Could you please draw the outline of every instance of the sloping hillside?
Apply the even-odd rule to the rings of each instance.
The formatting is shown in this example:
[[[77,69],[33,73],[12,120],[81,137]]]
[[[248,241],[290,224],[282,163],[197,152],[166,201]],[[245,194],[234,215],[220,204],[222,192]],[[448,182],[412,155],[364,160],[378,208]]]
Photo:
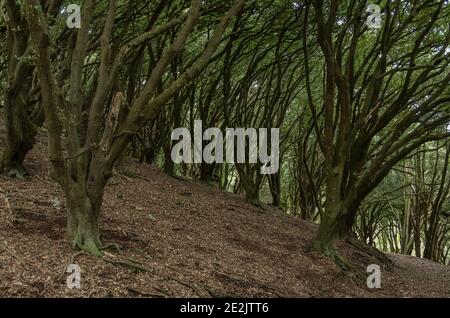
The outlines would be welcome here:
[[[27,181],[14,180],[4,176],[0,176],[0,296],[93,297],[113,296],[128,297],[334,297],[450,297],[450,268],[428,261],[406,256],[388,254],[394,265],[388,267],[366,250],[359,250],[342,242],[341,247],[343,256],[363,272],[367,265],[378,262],[382,267],[382,289],[368,290],[360,276],[341,271],[333,262],[311,250],[311,243],[317,229],[315,225],[285,216],[279,211],[270,207],[259,209],[248,204],[239,196],[223,192],[201,183],[184,181],[168,177],[154,167],[132,164],[130,168],[134,176],[115,175],[110,181],[105,195],[102,219],[103,243],[118,243],[120,251],[112,246],[104,252],[104,259],[99,259],[82,254],[74,254],[65,240],[65,210],[63,197],[58,185],[48,177],[45,139],[41,136],[38,143],[27,159],[27,166],[32,178]],[[82,272],[81,290],[69,290],[66,286],[64,270],[72,258],[80,265]]]

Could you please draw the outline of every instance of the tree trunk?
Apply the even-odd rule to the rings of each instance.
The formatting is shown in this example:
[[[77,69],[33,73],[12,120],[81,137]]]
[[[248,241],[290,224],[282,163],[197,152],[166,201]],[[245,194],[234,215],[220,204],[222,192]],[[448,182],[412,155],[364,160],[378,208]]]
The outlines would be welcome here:
[[[260,205],[259,194],[259,189],[255,186],[250,186],[245,188],[245,199],[253,205],[258,206]]]
[[[94,172],[100,176],[90,176],[88,180],[92,180],[87,183],[80,182],[72,184],[66,187],[67,215],[67,235],[74,248],[78,248],[89,253],[97,256],[101,255],[100,250],[101,244],[99,226],[99,220],[105,185],[107,178],[102,178],[98,170]]]
[[[154,149],[150,149],[143,152],[145,160],[142,160],[141,164],[142,163],[144,162],[150,164],[154,164],[155,162],[156,157]]]
[[[8,57],[8,66],[7,70],[8,78],[8,86],[4,96],[4,111],[6,131],[6,147],[0,159],[0,170],[8,173],[10,176],[22,179],[26,173],[23,163],[26,155],[33,146],[35,137],[37,130],[29,114],[28,99],[32,85],[32,77],[34,68],[31,64],[25,60],[28,49],[28,42],[29,36],[27,24],[20,11],[19,6],[15,3],[10,1],[6,3],[6,7],[9,19],[7,36],[6,40]]]
[[[19,91],[9,90],[6,95],[4,112],[5,116],[6,134],[6,145],[0,163],[1,169],[13,177],[21,179],[25,176],[26,170],[23,163],[26,155],[33,146],[35,137],[37,132],[37,128],[28,115],[28,111],[26,101],[27,94],[24,92],[22,87]]]
[[[315,249],[337,261],[341,260],[334,246],[335,241],[340,240],[345,240],[353,237],[352,229],[355,221],[356,213],[361,203],[358,199],[354,189],[346,189],[345,197],[342,193],[341,189],[342,179],[337,175],[331,175],[327,183],[325,208],[314,245]]]
[[[414,244],[415,256],[420,258],[421,256],[421,244],[420,229],[418,230],[416,229],[414,233]]]
[[[241,178],[243,177],[242,182],[243,188],[244,186],[245,197],[248,202],[255,206],[260,206],[261,204],[259,194],[260,187],[262,179],[262,177],[258,174],[255,181],[253,178],[245,176],[246,177],[241,176]]]
[[[349,215],[345,209],[341,209],[339,205],[326,208],[321,223],[319,227],[318,233],[314,243],[314,247],[325,255],[332,257],[336,256],[336,250],[335,252],[334,242],[337,240],[343,240],[348,238],[352,228],[352,224],[349,224]]]
[[[281,184],[280,173],[275,173],[277,174],[269,175],[268,178],[269,182],[269,186],[272,197],[272,205],[278,207],[280,206],[281,199],[280,201]]]
[[[126,171],[126,166],[128,155],[128,150],[126,147],[125,149],[120,155],[115,164],[115,169],[118,171],[122,172],[122,173]]]
[[[434,229],[431,229],[430,232],[426,233],[425,238],[426,236],[423,257],[431,260],[436,261],[436,250],[438,249],[437,242],[438,241],[435,233]]]
[[[214,163],[212,164],[208,164],[204,162],[202,162],[199,167],[200,173],[199,179],[200,181],[208,183],[216,181],[215,179],[214,181],[214,174],[216,165]]]
[[[58,182],[65,191],[68,211],[67,227],[68,235],[74,246],[95,255],[100,255],[99,217],[105,185],[110,176],[113,165],[130,141],[132,135],[142,129],[147,122],[154,119],[160,110],[186,85],[197,77],[207,66],[221,42],[222,37],[231,21],[241,10],[245,0],[238,0],[217,25],[205,48],[197,59],[181,73],[180,77],[164,90],[158,90],[170,61],[182,51],[190,35],[199,21],[201,0],[192,1],[185,20],[175,40],[164,52],[152,69],[150,77],[139,93],[130,106],[130,111],[122,124],[118,125],[117,117],[121,107],[123,92],[115,91],[114,84],[119,65],[126,62],[120,48],[118,54],[113,54],[113,49],[110,44],[113,40],[114,19],[116,11],[116,1],[110,1],[100,41],[101,51],[100,57],[99,76],[92,100],[85,106],[84,95],[91,87],[85,86],[84,73],[86,57],[89,50],[89,29],[94,16],[95,1],[87,1],[83,7],[83,23],[78,33],[76,42],[68,53],[70,61],[70,78],[59,80],[59,72],[55,74],[59,62],[50,52],[50,44],[52,40],[48,31],[48,21],[38,0],[29,0],[24,2],[27,24],[31,31],[31,39],[38,56],[37,68],[48,130],[48,153]],[[103,116],[111,92],[115,95],[107,116]],[[148,39],[145,35],[142,41],[134,41],[134,46],[145,43]],[[117,43],[119,47],[129,50],[127,46]],[[85,113],[87,109],[87,121],[82,120]]]
[[[169,143],[170,144],[163,147],[164,153],[164,171],[167,175],[172,176],[174,175],[174,167],[175,169],[174,163],[171,156],[171,143],[172,142],[168,141]]]
[[[73,247],[87,252],[93,255],[100,255],[99,247],[101,246],[98,224],[100,211],[96,209],[92,203],[87,198],[81,201],[75,202],[67,196],[67,205],[68,209],[67,220],[67,231],[68,237],[71,242]]]

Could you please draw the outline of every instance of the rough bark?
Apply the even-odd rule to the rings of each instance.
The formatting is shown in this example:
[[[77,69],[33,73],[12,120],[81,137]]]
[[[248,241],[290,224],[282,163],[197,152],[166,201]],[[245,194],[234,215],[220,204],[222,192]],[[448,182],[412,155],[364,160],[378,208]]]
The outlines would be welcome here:
[[[260,197],[260,189],[263,177],[258,172],[259,167],[254,165],[252,167],[248,167],[244,168],[242,164],[237,164],[236,166],[239,174],[240,184],[244,190],[245,198],[248,202],[255,206],[261,206]]]
[[[37,132],[36,125],[42,124],[42,122],[33,122],[28,105],[29,96],[32,86],[32,74],[34,69],[29,60],[29,55],[30,51],[28,45],[29,34],[27,22],[22,15],[19,6],[13,1],[9,0],[5,3],[7,15],[7,31],[8,73],[8,85],[4,99],[4,112],[6,131],[6,146],[0,158],[0,169],[13,177],[22,179],[27,174],[23,164],[26,154],[32,149],[34,142],[34,138]]]
[[[90,200],[86,193],[83,193],[83,185],[74,185],[66,192],[67,212],[67,231],[68,237],[73,247],[86,251],[94,255],[100,255],[99,248],[101,244],[98,224],[100,215],[99,205],[96,203]]]
[[[21,179],[27,174],[26,170],[24,166],[24,160],[27,154],[33,147],[35,138],[37,131],[37,127],[32,121],[28,114],[28,106],[24,99],[24,95],[27,96],[23,91],[26,90],[26,86],[22,86],[17,94],[14,90],[9,90],[6,95],[5,105],[4,109],[6,132],[6,146],[3,152],[0,165],[1,169],[10,176]]]

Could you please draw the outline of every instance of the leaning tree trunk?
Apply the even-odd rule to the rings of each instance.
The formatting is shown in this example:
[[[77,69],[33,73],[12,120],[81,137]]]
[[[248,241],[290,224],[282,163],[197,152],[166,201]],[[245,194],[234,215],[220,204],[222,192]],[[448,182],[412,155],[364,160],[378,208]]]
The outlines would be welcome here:
[[[315,249],[328,256],[334,259],[339,259],[339,256],[335,248],[334,243],[338,240],[345,240],[352,237],[352,230],[355,220],[356,212],[359,207],[360,203],[356,198],[356,193],[349,189],[346,190],[345,197],[342,193],[341,185],[343,180],[337,175],[328,176],[326,192],[326,197],[325,208],[314,245]]]

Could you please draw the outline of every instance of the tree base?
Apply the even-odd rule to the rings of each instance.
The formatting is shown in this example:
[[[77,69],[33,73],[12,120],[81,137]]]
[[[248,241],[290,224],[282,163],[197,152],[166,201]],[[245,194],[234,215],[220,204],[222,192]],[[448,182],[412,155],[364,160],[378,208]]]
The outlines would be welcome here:
[[[27,174],[28,174],[26,170],[22,167],[15,167],[8,169],[7,174],[9,177],[24,181]]]
[[[28,174],[27,170],[26,170],[22,164],[15,162],[17,163],[8,163],[4,161],[0,164],[0,171],[2,171],[7,175],[12,178],[14,178],[20,180],[25,180],[25,178]]]
[[[72,240],[72,246],[74,249],[78,249],[96,257],[101,257],[102,255],[101,250],[100,252],[101,246],[100,242],[98,239],[92,238],[87,237],[87,236],[80,233],[77,233]]]
[[[262,208],[262,204],[260,200],[258,199],[247,199],[248,202],[255,207]]]
[[[357,284],[363,286],[366,279],[365,272],[361,270],[351,262],[346,260],[339,254],[337,250],[333,244],[324,244],[319,241],[315,241],[313,245],[314,249],[323,255],[330,258],[337,266],[341,269],[342,273],[348,276]]]
[[[313,247],[316,251],[329,258],[338,266],[343,270],[347,270],[351,268],[352,266],[341,257],[338,252],[335,246],[331,243],[327,244],[319,241],[315,241],[313,244]]]

